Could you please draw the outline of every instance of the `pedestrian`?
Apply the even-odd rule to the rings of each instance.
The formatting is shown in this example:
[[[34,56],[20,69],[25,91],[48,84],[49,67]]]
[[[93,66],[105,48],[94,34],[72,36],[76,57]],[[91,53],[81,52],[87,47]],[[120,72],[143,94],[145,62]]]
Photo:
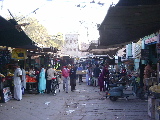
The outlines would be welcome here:
[[[63,84],[63,90],[67,92],[65,93],[68,93],[68,85],[69,75],[70,71],[67,66],[63,66],[62,70],[62,74]]]
[[[86,84],[89,85],[90,85],[91,73],[91,66],[89,66],[88,68],[87,66],[86,75]]]
[[[46,84],[45,71],[44,66],[42,64],[41,69],[39,76],[39,81],[38,86],[39,92],[40,94],[44,93],[46,88]]]
[[[36,68],[35,66],[35,74],[37,83],[36,81],[37,94],[38,92],[39,94],[38,82],[39,84],[39,77],[40,71],[37,66]]]
[[[48,68],[48,70],[46,70],[46,75],[47,73],[46,78],[47,76],[46,81],[47,94],[49,94],[51,91],[51,83],[54,78],[56,78],[56,76],[54,76],[58,73],[52,68],[52,65],[49,65]]]
[[[22,93],[23,95],[26,88],[26,72],[23,66],[21,65],[20,67],[22,71]]]
[[[109,81],[109,75],[108,64],[105,64],[101,73],[98,79],[99,84],[100,88],[100,91],[104,91],[108,89]],[[107,83],[107,88],[105,88],[106,86]]]
[[[151,83],[151,79],[150,78],[153,70],[152,69],[152,63],[153,62],[149,61],[148,62],[144,69],[144,80],[143,78],[144,89],[145,91],[148,90],[149,84]]]
[[[128,85],[127,77],[126,79],[127,72],[125,67],[122,67],[121,74],[121,79],[122,81],[127,83]]]
[[[22,91],[21,86],[22,88],[22,82],[21,84],[22,80],[22,70],[21,70],[19,65],[14,66],[16,67],[14,74],[14,99],[18,100],[18,101],[22,100]]]
[[[75,90],[76,82],[76,69],[74,65],[71,65],[70,74],[70,81],[71,91],[73,92]]]
[[[82,79],[82,74],[78,74],[79,83],[83,82]],[[81,63],[77,69],[77,72],[82,72],[83,68],[82,69]]]
[[[101,71],[98,64],[97,64],[93,71],[94,82],[94,86],[96,86],[97,88],[98,84],[98,78],[101,72]]]

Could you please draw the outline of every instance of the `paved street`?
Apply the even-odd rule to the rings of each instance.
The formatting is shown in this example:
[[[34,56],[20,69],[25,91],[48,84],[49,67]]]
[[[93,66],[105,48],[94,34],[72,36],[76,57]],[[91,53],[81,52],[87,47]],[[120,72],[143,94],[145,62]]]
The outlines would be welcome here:
[[[60,84],[60,87],[61,91],[55,97],[51,94],[42,94],[44,95],[36,94],[25,94],[23,97],[22,101],[11,100],[6,103],[0,103],[0,120],[152,120],[148,117],[147,110],[147,101],[137,99],[133,97],[131,97],[128,102],[124,99],[119,99],[118,101],[114,102],[110,101],[110,100],[105,98],[105,93],[103,92],[99,92],[99,91],[98,87],[89,86],[88,87],[84,81],[80,86],[77,82],[76,91],[74,92],[69,91],[69,93],[65,93],[62,89],[62,84]],[[70,86],[69,89],[70,91]]]

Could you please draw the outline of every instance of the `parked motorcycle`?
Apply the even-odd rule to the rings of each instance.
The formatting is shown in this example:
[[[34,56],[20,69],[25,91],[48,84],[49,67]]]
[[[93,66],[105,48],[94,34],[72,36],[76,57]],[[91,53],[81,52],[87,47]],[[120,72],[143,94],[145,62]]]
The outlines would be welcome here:
[[[128,99],[128,97],[132,95],[135,95],[134,92],[128,94],[123,92],[125,91],[123,90],[127,89],[126,84],[127,83],[121,83],[123,84],[117,87],[114,87],[107,92],[106,93],[106,98],[108,98],[112,101],[115,101],[119,99],[117,98],[126,98],[127,101]]]

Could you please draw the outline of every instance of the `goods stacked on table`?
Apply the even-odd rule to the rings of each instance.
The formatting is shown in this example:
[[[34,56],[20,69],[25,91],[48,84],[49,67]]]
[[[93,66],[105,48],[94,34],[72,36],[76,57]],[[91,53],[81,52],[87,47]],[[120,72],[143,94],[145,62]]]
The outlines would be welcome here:
[[[7,50],[1,50],[0,53],[0,66],[2,66],[9,63],[11,59],[11,56],[9,51]]]
[[[80,70],[75,72],[77,73],[75,74],[84,75],[86,74],[86,70]]]
[[[160,98],[160,82],[158,85],[154,85],[149,88],[149,90],[150,90],[152,95],[156,98]]]
[[[36,78],[32,77],[31,77],[28,75],[26,75],[26,82],[37,82]]]
[[[37,87],[38,84],[37,83],[36,75],[31,74],[33,75],[29,75],[28,71],[27,73],[26,71],[26,82],[27,84],[26,85],[28,93],[37,93],[38,92],[37,89],[38,85]]]

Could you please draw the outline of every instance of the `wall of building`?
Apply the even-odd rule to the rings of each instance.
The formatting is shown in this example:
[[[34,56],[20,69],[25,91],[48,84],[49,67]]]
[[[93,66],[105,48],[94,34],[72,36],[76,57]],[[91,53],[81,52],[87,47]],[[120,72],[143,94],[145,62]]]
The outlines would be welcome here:
[[[86,53],[80,51],[79,48],[80,45],[79,42],[80,44],[79,39],[79,35],[77,34],[65,34],[63,47],[62,47],[61,51],[61,55],[68,55],[72,57],[77,57],[86,56]]]

